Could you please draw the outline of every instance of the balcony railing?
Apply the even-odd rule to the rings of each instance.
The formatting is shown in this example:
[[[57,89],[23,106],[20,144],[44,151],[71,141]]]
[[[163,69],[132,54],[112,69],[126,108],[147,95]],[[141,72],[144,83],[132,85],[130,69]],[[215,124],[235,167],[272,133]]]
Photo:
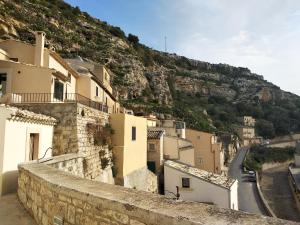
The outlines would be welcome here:
[[[108,113],[108,106],[102,104],[102,103],[94,101],[86,97],[76,93],[67,93],[62,96],[58,96],[57,94],[51,93],[14,93],[10,95],[9,103],[15,104],[38,103],[79,103],[92,108]]]

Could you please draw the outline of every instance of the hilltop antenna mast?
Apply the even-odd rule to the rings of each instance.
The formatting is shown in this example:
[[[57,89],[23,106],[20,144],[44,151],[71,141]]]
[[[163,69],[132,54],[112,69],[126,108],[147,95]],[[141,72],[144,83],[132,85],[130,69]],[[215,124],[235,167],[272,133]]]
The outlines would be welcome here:
[[[167,36],[163,37],[165,38],[165,52],[167,52]]]

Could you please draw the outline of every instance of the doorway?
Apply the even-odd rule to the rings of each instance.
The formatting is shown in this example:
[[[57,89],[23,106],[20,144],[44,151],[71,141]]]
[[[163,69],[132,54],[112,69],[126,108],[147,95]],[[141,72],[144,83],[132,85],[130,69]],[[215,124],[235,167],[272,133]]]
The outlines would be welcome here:
[[[29,161],[36,160],[38,159],[39,153],[39,134],[35,133],[30,133],[29,150]]]
[[[0,97],[4,96],[6,94],[7,78],[7,74],[5,73],[0,73]]]

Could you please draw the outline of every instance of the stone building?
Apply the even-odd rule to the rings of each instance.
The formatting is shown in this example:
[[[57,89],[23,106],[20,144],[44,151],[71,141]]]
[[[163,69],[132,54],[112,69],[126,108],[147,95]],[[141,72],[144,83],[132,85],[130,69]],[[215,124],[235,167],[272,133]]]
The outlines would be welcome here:
[[[52,156],[52,141],[54,126],[57,121],[52,117],[34,113],[26,110],[22,110],[17,108],[4,105],[0,105],[0,180],[0,196],[10,193],[16,192],[17,188],[18,164],[21,163],[39,159],[44,157],[48,157]]]

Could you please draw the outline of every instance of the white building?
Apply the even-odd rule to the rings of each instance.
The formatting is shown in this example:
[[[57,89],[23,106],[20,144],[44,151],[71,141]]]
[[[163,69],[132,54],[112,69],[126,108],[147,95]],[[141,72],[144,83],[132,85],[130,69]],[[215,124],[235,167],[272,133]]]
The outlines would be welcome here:
[[[47,116],[16,108],[3,105],[0,105],[0,196],[8,193],[15,192],[17,188],[18,164],[29,161],[38,159],[44,156],[47,157],[52,157],[52,148],[53,128],[56,122],[54,118]],[[45,156],[46,151],[49,147],[50,148],[47,153]]]
[[[169,160],[164,163],[164,173],[165,195],[170,197],[174,197],[174,192],[176,195],[176,188],[178,185],[179,189],[180,199],[187,201],[194,201],[198,202],[211,203],[223,208],[227,208],[231,209],[238,210],[238,194],[237,190],[238,186],[238,181],[227,177],[226,176],[214,174],[197,168],[188,166],[184,164]]]

